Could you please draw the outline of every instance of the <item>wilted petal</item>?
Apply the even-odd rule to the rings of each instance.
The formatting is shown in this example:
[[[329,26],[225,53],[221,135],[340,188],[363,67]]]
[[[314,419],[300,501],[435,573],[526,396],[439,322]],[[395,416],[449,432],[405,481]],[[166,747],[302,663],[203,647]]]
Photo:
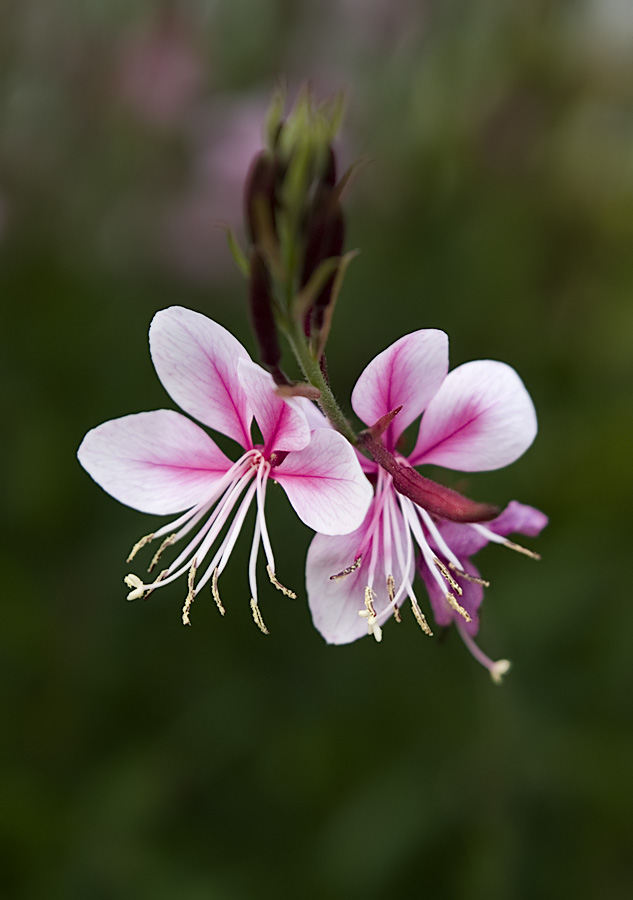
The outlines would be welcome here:
[[[273,450],[288,451],[300,450],[310,442],[310,427],[300,405],[292,398],[284,399],[275,393],[275,384],[272,376],[261,367],[250,360],[238,360],[238,376],[251,408],[256,411],[255,418],[264,438],[264,456],[269,455]]]
[[[201,314],[181,307],[172,307],[156,313],[150,327],[150,350],[157,373],[163,385],[174,401],[185,411],[213,429],[234,439],[247,449],[252,446],[250,431],[252,412],[237,374],[237,363],[239,359],[250,360],[248,354],[241,344],[223,327]]]
[[[106,422],[87,433],[78,451],[78,458],[83,467],[100,486],[119,501],[142,512],[164,515],[184,510],[199,503],[216,482],[233,464],[202,429],[178,412],[165,409],[126,416]]]
[[[519,376],[510,366],[497,361],[481,360],[463,364],[451,372],[429,404],[423,416],[416,448],[410,457],[411,465],[429,463],[463,471],[483,471],[496,469],[512,463],[530,446],[537,432],[536,415],[532,401]]]
[[[368,425],[372,425],[380,418],[401,405],[402,409],[385,433],[383,440],[388,449],[393,450],[399,436],[424,410],[440,387],[448,372],[448,337],[444,332],[433,329],[423,329],[404,336],[374,358],[363,371],[354,388],[351,400],[354,411]]]
[[[309,445],[303,449],[290,454],[280,465],[272,470],[271,477],[282,485],[294,509],[305,524],[316,531],[330,535],[346,534],[359,526],[364,518],[372,498],[372,488],[361,469],[354,449],[339,433],[325,429],[313,432]]]

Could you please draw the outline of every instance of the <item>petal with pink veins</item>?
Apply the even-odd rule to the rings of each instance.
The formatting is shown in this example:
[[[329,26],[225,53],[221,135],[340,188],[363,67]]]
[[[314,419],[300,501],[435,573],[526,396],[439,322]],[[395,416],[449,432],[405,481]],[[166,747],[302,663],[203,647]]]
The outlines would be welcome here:
[[[322,429],[313,432],[309,445],[303,449],[291,454],[277,467],[272,470],[271,477],[282,486],[300,519],[313,530],[330,535],[346,534],[358,527],[366,515],[373,493],[371,486],[361,469],[354,449],[339,432]]]
[[[249,355],[239,341],[224,328],[202,314],[180,307],[171,307],[157,313],[152,321],[149,334],[151,355],[159,378],[172,399],[185,411],[209,427],[232,438],[249,450],[252,446],[250,431],[252,412],[237,374],[237,363],[239,359],[250,360]]]
[[[300,404],[293,398],[282,399],[275,391],[275,384],[271,375],[253,361],[239,359],[237,366],[239,379],[251,408],[255,411],[255,418],[264,438],[264,455],[268,457],[273,450],[286,451],[296,451],[305,447],[310,442],[310,427]]]
[[[201,428],[181,414],[171,410],[155,410],[126,416],[103,423],[87,433],[78,450],[79,461],[91,477],[106,491],[121,502],[142,512],[163,515],[185,510],[201,502],[211,491],[215,482],[224,475],[233,464]]]
[[[486,471],[504,467],[519,458],[531,444],[537,432],[536,414],[531,398],[515,370],[502,362],[481,360],[466,363],[451,371],[429,404],[423,416],[416,446],[409,459],[411,465],[432,464],[462,471]]]
[[[367,620],[359,615],[359,611],[363,610],[372,546],[371,542],[365,545],[361,565],[342,579],[332,580],[331,576],[342,572],[353,564],[372,520],[373,504],[363,525],[352,534],[336,537],[316,534],[308,551],[306,567],[306,582],[309,604],[314,624],[327,642],[333,644],[346,644],[367,635]],[[376,548],[374,588],[373,602],[379,624],[383,623],[393,612],[386,609],[389,601],[386,582],[384,575],[385,565],[383,549],[380,543]],[[396,587],[402,582],[402,574],[400,567],[394,557],[391,567]],[[408,578],[412,583],[414,576],[414,563],[412,557]],[[374,532],[373,542],[380,541],[379,530]],[[406,601],[406,594],[399,602]]]
[[[399,406],[403,408],[385,432],[383,440],[388,449],[393,451],[399,437],[408,425],[420,416],[440,387],[448,372],[448,337],[444,332],[434,329],[423,329],[404,336],[374,358],[362,372],[353,390],[351,399],[353,410],[369,426]]]

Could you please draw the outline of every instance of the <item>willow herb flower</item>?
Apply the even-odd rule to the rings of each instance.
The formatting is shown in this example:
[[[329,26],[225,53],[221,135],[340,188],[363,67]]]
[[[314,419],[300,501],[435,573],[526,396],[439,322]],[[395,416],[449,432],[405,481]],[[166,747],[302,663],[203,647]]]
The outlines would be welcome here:
[[[165,409],[130,415],[104,423],[86,434],[78,452],[79,461],[97,483],[118,500],[142,512],[160,515],[183,514],[137,542],[127,560],[131,561],[148,542],[163,539],[148,568],[153,571],[164,551],[190,533],[194,534],[173,562],[148,583],[135,574],[127,575],[128,599],[137,599],[180,578],[186,578],[188,589],[181,619],[187,625],[193,599],[208,582],[220,613],[225,614],[217,582],[229,559],[252,502],[257,508],[248,572],[253,616],[261,631],[267,632],[258,605],[256,566],[260,543],[263,547],[270,581],[285,594],[296,596],[279,582],[264,511],[266,490],[269,478],[281,485],[300,519],[312,529],[333,536],[358,528],[365,515],[373,493],[352,447],[338,432],[322,429],[312,435],[300,402],[277,395],[272,376],[252,361],[243,346],[224,328],[201,314],[177,306],[156,313],[150,328],[150,349],[156,371],[169,396],[186,412],[210,428],[236,441],[244,451],[233,463],[202,428],[177,411]],[[264,442],[256,445],[251,435],[254,417]]]
[[[309,549],[306,574],[309,601],[315,625],[329,643],[350,643],[368,632],[381,641],[381,627],[390,615],[400,618],[399,607],[408,598],[421,629],[433,633],[413,588],[418,555],[425,583],[432,586],[431,599],[437,622],[444,625],[456,617],[463,623],[462,633],[471,649],[476,623],[473,615],[478,605],[473,585],[485,586],[479,576],[472,574],[468,555],[489,540],[517,548],[503,536],[525,524],[512,514],[513,504],[498,519],[496,507],[474,502],[420,475],[415,468],[426,463],[466,472],[494,470],[512,463],[529,447],[538,431],[533,403],[517,373],[505,363],[487,360],[468,362],[448,373],[448,338],[442,331],[427,329],[406,335],[377,356],[362,373],[352,393],[352,406],[359,417],[370,426],[360,441],[374,459],[362,459],[363,468],[374,484],[374,497],[365,520],[356,531],[336,539],[317,533]],[[397,449],[404,430],[423,415],[413,451],[406,457]],[[536,534],[544,522],[536,529],[534,518],[525,533]],[[490,669],[498,677],[506,662]]]

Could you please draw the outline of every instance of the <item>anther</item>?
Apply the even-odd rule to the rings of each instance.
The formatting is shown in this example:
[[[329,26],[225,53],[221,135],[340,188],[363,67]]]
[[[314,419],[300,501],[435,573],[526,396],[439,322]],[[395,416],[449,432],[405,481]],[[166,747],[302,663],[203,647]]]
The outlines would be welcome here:
[[[520,545],[510,541],[504,541],[503,546],[527,556],[531,558],[536,560],[540,560],[541,558],[540,554],[534,552]]]
[[[254,621],[262,633],[268,635],[269,632],[263,620],[257,601],[251,597],[250,604]]]
[[[446,565],[438,558],[434,558],[434,563],[440,572],[442,576],[456,593],[461,596],[463,591],[460,585],[455,581]]]
[[[502,659],[495,662],[490,669],[490,674],[494,683],[499,685],[502,683],[503,677],[508,672],[511,667],[511,662],[506,659]]]
[[[381,642],[382,638],[382,629],[377,623],[377,618],[373,602],[373,593],[370,587],[366,585],[365,592],[365,609],[359,611],[358,615],[367,620],[368,629],[368,633],[374,636],[376,642]]]
[[[128,563],[132,561],[136,555],[144,546],[152,541],[154,537],[154,532],[141,538],[133,547],[128,556],[126,560]]]
[[[490,587],[490,582],[478,576],[475,576],[464,571],[449,561],[449,568],[453,569],[457,574],[460,577],[469,582],[480,585],[487,588]]]
[[[429,636],[434,636],[426,618],[422,612],[416,600],[412,597],[410,597],[413,613],[417,621],[423,632]]]
[[[292,599],[297,599],[296,593],[291,590],[287,588],[279,582],[275,574],[270,565],[267,565],[266,569],[270,580],[272,584],[286,596]]]
[[[195,558],[188,573],[188,591],[182,612],[182,621],[183,625],[191,625],[189,614],[191,606],[195,598],[194,583],[197,565]]]
[[[330,580],[338,581],[345,578],[354,571],[360,567],[362,560],[362,554],[356,558],[352,564],[342,571],[334,575],[330,576]]]
[[[150,564],[148,568],[148,572],[150,572],[154,569],[158,562],[162,554],[166,548],[172,545],[175,541],[176,533],[173,533],[166,538],[161,544],[159,548],[152,559]]]
[[[132,573],[124,577],[124,582],[126,586],[132,589],[127,596],[127,600],[132,601],[143,597],[146,589],[144,584],[140,578]]]
[[[393,609],[393,615],[396,622],[401,623],[401,617],[400,612],[398,608],[394,603],[395,599],[395,584],[393,575],[387,575],[387,587],[390,603],[394,604]]]
[[[213,572],[211,585],[212,595],[215,602],[221,615],[224,616],[225,614],[225,609],[222,603],[219,593],[217,584],[218,580],[218,568],[216,567]]]
[[[459,603],[456,599],[450,592],[445,595],[446,600],[453,610],[454,610],[468,623],[472,621],[471,617],[465,609]]]
[[[169,568],[162,570],[159,574],[154,580],[148,587],[147,591],[143,599],[147,599],[160,583],[169,573]]]

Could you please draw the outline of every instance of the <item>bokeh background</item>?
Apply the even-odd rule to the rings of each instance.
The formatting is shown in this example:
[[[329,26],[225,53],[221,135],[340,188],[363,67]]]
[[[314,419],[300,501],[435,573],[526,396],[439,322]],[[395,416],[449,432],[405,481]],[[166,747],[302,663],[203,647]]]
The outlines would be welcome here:
[[[4,0],[0,9],[0,258],[4,483],[2,563],[0,831],[2,896],[9,898],[236,900],[265,897],[340,898],[630,898],[632,891],[632,616],[631,591],[633,257],[633,8],[627,0],[417,0],[173,0]],[[552,522],[538,542],[542,563],[490,547],[477,560],[490,579],[480,640],[492,657],[511,657],[514,667],[503,688],[495,687],[452,632],[443,640],[423,638],[408,612],[402,625],[389,624],[380,647],[370,640],[329,648],[312,626],[303,592],[295,603],[263,585],[261,603],[272,636],[264,639],[250,619],[245,569],[249,541],[242,542],[223,578],[224,621],[210,599],[198,598],[189,629],[180,626],[181,586],[156,593],[147,603],[126,604],[123,583],[129,546],[155,522],[116,503],[91,482],[74,457],[85,430],[111,417],[172,404],[153,374],[146,333],[154,311],[175,303],[208,313],[254,350],[245,313],[245,285],[232,263],[218,221],[240,226],[241,182],[260,139],[263,113],[279,76],[292,92],[308,78],[319,96],[346,89],[349,109],[338,152],[343,165],[368,158],[348,197],[349,246],[363,250],[349,270],[329,347],[330,376],[343,403],[366,361],[405,332],[430,325],[450,332],[452,365],[474,358],[499,358],[517,367],[537,404],[541,432],[532,449],[512,468],[459,481],[471,495],[502,505],[513,497],[547,510]],[[282,581],[301,588],[308,534],[277,491],[270,516]]]

